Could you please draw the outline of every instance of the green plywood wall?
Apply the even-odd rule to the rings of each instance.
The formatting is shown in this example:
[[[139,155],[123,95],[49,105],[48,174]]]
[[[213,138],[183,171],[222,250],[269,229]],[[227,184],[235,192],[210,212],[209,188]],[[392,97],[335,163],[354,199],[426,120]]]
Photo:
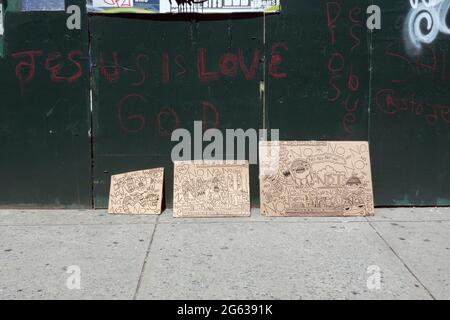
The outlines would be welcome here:
[[[83,29],[67,31],[65,14],[61,12],[49,12],[21,13],[8,11],[6,15],[6,27],[5,42],[7,51],[5,57],[0,60],[0,176],[1,182],[0,205],[4,207],[18,206],[23,207],[91,207],[92,202],[91,185],[91,162],[89,128],[89,64],[87,28],[87,20],[83,14]]]
[[[450,205],[450,188],[449,45],[450,35],[442,33],[420,51],[412,52],[406,42],[405,23],[411,9],[409,1],[313,0],[282,0],[283,12],[273,15],[179,16],[91,16],[83,21],[83,30],[72,32],[59,28],[65,21],[65,13],[7,13],[6,55],[0,62],[2,103],[0,107],[2,146],[7,153],[0,158],[4,185],[0,203],[6,205],[25,203],[50,206],[58,204],[81,206],[89,205],[92,187],[96,208],[107,205],[110,174],[158,166],[166,167],[166,201],[171,206],[172,167],[170,153],[174,143],[170,141],[170,134],[176,127],[192,129],[194,121],[204,121],[206,128],[259,128],[280,129],[281,138],[288,140],[370,140],[376,205],[381,206],[414,205]],[[76,83],[52,83],[45,66],[45,56],[56,51],[65,56],[73,50],[82,50],[83,75]],[[15,74],[16,62],[11,53],[37,48],[45,52],[36,65],[36,79],[22,90]],[[366,28],[366,8],[373,2],[382,8],[382,29],[371,32]],[[89,127],[89,58],[92,66],[93,114],[93,159],[90,154]],[[253,204],[258,204],[257,166],[251,166]],[[238,58],[237,70],[221,70],[220,63],[229,56]],[[204,65],[209,74],[199,75],[199,65]],[[55,127],[57,134],[48,134]],[[89,165],[93,163],[92,178]]]

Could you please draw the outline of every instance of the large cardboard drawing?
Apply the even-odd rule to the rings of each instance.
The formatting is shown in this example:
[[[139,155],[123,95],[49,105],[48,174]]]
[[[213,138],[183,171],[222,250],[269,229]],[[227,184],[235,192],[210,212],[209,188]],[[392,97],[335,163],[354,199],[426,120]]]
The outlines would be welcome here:
[[[112,214],[161,214],[163,191],[164,168],[153,169],[126,173],[112,176],[111,181],[109,204],[108,212]]]
[[[194,161],[190,162],[175,162],[174,173],[174,217],[229,217],[250,216],[249,170],[249,166],[247,161]]]
[[[293,142],[260,142],[260,189],[261,209],[262,215],[275,216],[365,216],[374,214],[374,206],[368,142]]]
[[[271,13],[280,11],[280,0],[138,0],[87,0],[87,8],[89,12],[102,13],[198,13],[202,14],[219,13],[259,12]]]

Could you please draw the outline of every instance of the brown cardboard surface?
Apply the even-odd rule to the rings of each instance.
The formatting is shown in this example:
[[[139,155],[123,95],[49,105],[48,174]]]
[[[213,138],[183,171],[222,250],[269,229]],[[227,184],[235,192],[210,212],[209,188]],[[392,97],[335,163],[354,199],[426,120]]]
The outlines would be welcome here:
[[[229,217],[250,216],[249,165],[247,161],[208,161],[175,162],[174,171],[174,217]]]
[[[152,169],[132,172],[111,176],[111,182],[109,204],[108,212],[112,214],[146,214],[153,215],[161,214],[163,191],[164,168]]]
[[[268,142],[260,142],[260,189],[261,209],[262,215],[273,216],[365,216],[374,214],[374,207],[369,148],[368,142],[353,141],[337,142],[302,142],[298,141]]]

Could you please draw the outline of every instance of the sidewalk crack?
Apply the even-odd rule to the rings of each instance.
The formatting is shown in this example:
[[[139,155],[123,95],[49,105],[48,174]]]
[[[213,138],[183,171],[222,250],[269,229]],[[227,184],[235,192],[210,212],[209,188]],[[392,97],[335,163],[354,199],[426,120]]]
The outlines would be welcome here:
[[[147,263],[150,252],[153,242],[155,234],[157,230],[158,225],[160,216],[158,216],[155,222],[152,235],[151,236],[147,250],[144,260],[139,277],[136,289],[133,298],[133,300],[137,300],[137,298],[142,282],[143,277]]]
[[[372,222],[367,219],[369,224],[371,227],[379,237],[399,260],[408,271],[416,280],[428,294],[433,300],[436,300],[435,296],[430,291],[415,274],[402,258],[400,256],[387,241],[376,228],[372,223]]]

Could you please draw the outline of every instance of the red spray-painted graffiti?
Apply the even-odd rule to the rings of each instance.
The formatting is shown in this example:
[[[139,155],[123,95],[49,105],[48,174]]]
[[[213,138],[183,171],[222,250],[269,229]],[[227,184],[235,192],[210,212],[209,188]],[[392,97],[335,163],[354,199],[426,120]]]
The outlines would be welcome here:
[[[135,91],[150,81],[152,85],[170,85],[177,79],[183,80],[190,76],[196,78],[199,83],[208,83],[217,81],[221,79],[233,79],[238,78],[242,81],[260,81],[257,72],[261,70],[261,64],[264,60],[259,49],[255,48],[248,50],[239,49],[234,52],[227,52],[213,57],[209,56],[207,48],[199,48],[194,61],[189,61],[184,54],[174,54],[163,52],[159,54],[159,58],[155,59],[155,54],[139,53],[132,58],[134,66],[123,68],[123,65],[131,65],[123,62],[129,61],[130,57],[122,57],[116,52],[100,52],[98,58],[98,68],[101,80],[112,85],[116,85],[133,87]],[[131,93],[124,96],[117,104],[118,120],[120,129],[126,133],[138,133],[153,125],[157,128],[158,135],[168,136],[183,123],[189,122],[180,111],[168,106],[163,107],[153,116],[148,114],[150,103],[145,94],[137,93]],[[284,53],[289,50],[287,43],[274,43],[271,47],[268,65],[268,75],[274,79],[283,79],[289,76],[283,69]],[[220,109],[211,102],[206,100],[199,102],[200,112],[205,130],[209,128],[219,128],[221,121]],[[136,74],[136,81],[129,82],[129,75],[125,76],[125,72],[131,72]]]
[[[329,92],[328,101],[336,103],[342,101],[344,109],[344,115],[342,121],[342,126],[346,133],[353,134],[353,127],[358,121],[357,115],[365,93],[361,91],[360,78],[353,63],[348,63],[343,51],[348,51],[350,55],[354,54],[361,45],[361,41],[356,30],[364,28],[361,16],[363,12],[361,7],[354,7],[347,12],[347,18],[343,15],[341,4],[336,2],[326,2],[326,8],[327,28],[328,28],[332,52],[329,56],[327,67],[329,76]],[[339,23],[345,19],[350,25],[349,30],[345,37],[351,37],[351,43],[349,48],[343,47],[337,48],[340,42],[336,31]]]
[[[74,83],[82,77],[83,71],[81,60],[83,56],[83,52],[79,50],[70,51],[66,55],[59,52],[51,52],[45,54],[43,50],[30,50],[28,51],[16,52],[11,54],[11,56],[16,62],[15,73],[20,85],[22,93],[24,92],[26,85],[34,80],[36,75],[37,66],[41,61],[37,60],[43,60],[43,67],[49,75],[52,82],[61,82]]]
[[[150,101],[141,94],[131,93],[122,98],[117,105],[118,122],[121,129],[127,133],[138,133],[143,131],[148,126],[152,126],[152,122],[155,125],[160,136],[171,136],[172,131],[180,127],[182,115],[174,109],[170,107],[165,107],[161,108],[154,118],[150,115],[146,114]],[[202,120],[204,126],[204,130],[211,128],[220,128],[220,112],[210,101],[203,101],[199,107],[201,108]]]
[[[438,93],[440,86],[445,93],[450,79],[448,62],[449,58],[448,47],[437,47],[434,45],[422,45],[421,55],[412,57],[407,54],[402,39],[396,39],[386,44],[384,54],[389,64],[397,72],[394,72],[395,76],[387,80],[387,85],[383,88],[377,89],[374,95],[376,109],[389,117],[410,116],[423,119],[426,124],[433,126],[440,124],[446,125],[450,124],[450,110],[448,102],[442,102],[430,101],[430,97],[426,97],[418,98],[418,92],[407,93],[408,83],[414,83],[423,82],[427,84],[432,84]],[[439,100],[439,99],[433,96],[433,100]]]
[[[160,63],[161,83],[168,84],[175,78],[179,78],[188,74],[195,69],[196,75],[199,82],[213,82],[225,78],[232,79],[241,76],[246,80],[251,81],[257,79],[257,71],[261,68],[260,64],[263,59],[261,52],[258,48],[251,49],[249,54],[245,54],[243,49],[238,49],[237,52],[226,52],[220,55],[217,60],[211,59],[206,48],[198,48],[195,65],[186,62],[186,57],[182,54],[170,54],[166,52],[161,53]],[[123,70],[120,63],[120,58],[117,52],[107,53],[100,51],[98,61],[98,68],[103,79],[111,83],[115,83],[120,81]],[[284,53],[289,50],[287,43],[275,43],[271,46],[268,66],[269,76],[275,79],[283,79],[288,77],[287,73],[283,71]],[[138,53],[134,59],[135,69],[139,74],[139,78],[134,84],[134,86],[142,86],[148,78],[149,74],[148,68],[144,68],[144,64],[149,65],[153,62],[148,54],[142,53]]]
[[[376,101],[376,107],[385,114],[393,116],[394,115],[398,115],[403,113],[412,115],[416,117],[421,117],[425,119],[426,123],[433,126],[441,122],[443,123],[450,124],[450,107],[447,105],[436,103],[429,103],[417,100],[414,93],[407,97],[399,95],[392,89],[382,89],[377,92],[375,99]]]

